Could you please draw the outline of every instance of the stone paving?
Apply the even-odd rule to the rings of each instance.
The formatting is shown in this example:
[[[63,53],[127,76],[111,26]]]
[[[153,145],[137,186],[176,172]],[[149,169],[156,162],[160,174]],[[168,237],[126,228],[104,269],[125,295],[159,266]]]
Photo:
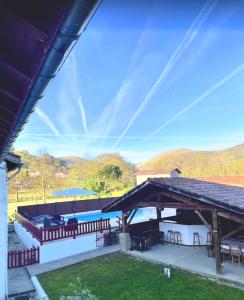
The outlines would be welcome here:
[[[201,275],[207,277],[215,279],[221,282],[225,282],[239,287],[244,289],[244,268],[242,264],[240,265],[236,264],[226,261],[224,263],[224,275],[217,275],[215,265],[215,259],[207,256],[207,251],[205,247],[191,247],[176,245],[167,243],[164,245],[157,245],[153,246],[150,250],[142,252],[138,251],[129,251],[128,253],[133,256],[153,262],[160,263],[184,270]]]

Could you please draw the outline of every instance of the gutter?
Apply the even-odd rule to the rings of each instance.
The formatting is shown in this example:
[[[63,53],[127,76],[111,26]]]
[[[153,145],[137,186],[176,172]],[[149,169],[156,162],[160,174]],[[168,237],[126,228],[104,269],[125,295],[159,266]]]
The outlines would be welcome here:
[[[11,132],[7,141],[3,147],[3,150],[0,156],[2,160],[7,153],[25,124],[28,120],[29,115],[33,112],[36,104],[43,96],[50,82],[56,75],[62,66],[70,52],[90,21],[102,1],[103,0],[72,0],[64,19],[60,26],[50,47],[48,54],[47,54],[41,67],[31,90],[19,115],[17,122]]]

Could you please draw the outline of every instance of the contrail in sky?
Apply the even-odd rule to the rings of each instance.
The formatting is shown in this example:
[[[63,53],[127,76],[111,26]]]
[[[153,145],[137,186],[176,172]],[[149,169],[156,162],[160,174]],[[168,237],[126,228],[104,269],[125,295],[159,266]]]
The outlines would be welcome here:
[[[83,98],[79,97],[78,101],[81,114],[83,126],[85,132],[89,137],[89,131],[87,127],[86,113],[85,110],[82,100],[82,99]]]
[[[208,89],[201,95],[198,97],[192,102],[182,110],[176,114],[171,118],[165,122],[159,127],[146,137],[140,142],[134,147],[136,147],[142,144],[153,137],[156,134],[171,123],[188,111],[211,94],[220,87],[230,80],[239,73],[244,70],[244,63],[240,65],[230,73],[223,78],[218,82]]]
[[[59,132],[58,130],[53,123],[45,113],[38,107],[37,108],[36,106],[35,111],[39,117],[48,127],[54,134],[62,139],[63,139],[63,138]]]
[[[178,62],[182,55],[184,53],[195,38],[199,30],[202,25],[206,20],[216,5],[218,0],[214,1],[210,0],[205,3],[205,4],[196,18],[190,27],[187,31],[183,39],[171,56],[167,63],[163,69],[159,77],[155,83],[149,91],[139,107],[132,117],[128,123],[126,127],[118,139],[113,145],[112,148],[116,147],[127,132],[136,119],[144,110],[161,85],[165,80],[172,69],[177,62]]]

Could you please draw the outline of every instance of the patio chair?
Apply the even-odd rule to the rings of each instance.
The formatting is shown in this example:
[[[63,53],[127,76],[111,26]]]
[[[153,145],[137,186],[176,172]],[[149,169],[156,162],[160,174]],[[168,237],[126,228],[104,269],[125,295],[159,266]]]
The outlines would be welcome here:
[[[172,230],[168,230],[167,235],[167,241],[170,242],[174,243],[175,242],[174,237],[174,232]]]
[[[176,244],[182,244],[181,233],[179,231],[175,231],[174,234],[174,240]]]
[[[225,258],[229,260],[231,259],[231,257],[230,246],[227,244],[221,244],[221,251],[223,259]]]
[[[64,219],[61,215],[55,214],[57,215],[52,215],[51,220],[51,221],[59,226],[65,225],[65,223]]]
[[[230,250],[232,263],[236,263],[240,264],[241,262],[241,258],[242,254],[240,248],[240,246],[239,245],[231,244],[230,246]]]
[[[199,233],[198,232],[194,232],[193,235],[193,245],[196,246],[198,245],[199,247],[201,245],[200,240]]]
[[[67,231],[74,230],[78,230],[78,222],[77,218],[72,218],[68,219],[68,220],[66,225],[68,225],[64,227],[64,230]]]

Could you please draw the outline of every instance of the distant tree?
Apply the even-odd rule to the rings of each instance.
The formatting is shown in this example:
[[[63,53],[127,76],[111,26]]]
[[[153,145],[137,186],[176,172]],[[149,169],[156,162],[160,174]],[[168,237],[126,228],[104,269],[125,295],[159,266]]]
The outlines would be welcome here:
[[[118,178],[122,177],[122,172],[119,166],[113,165],[114,164],[109,164],[107,165],[106,165],[98,172],[99,176],[104,177],[106,179],[120,179]]]
[[[96,177],[91,178],[86,180],[85,179],[82,185],[83,188],[96,192],[98,195],[99,196],[102,194],[108,195],[112,193],[111,192],[112,190],[110,185],[108,181],[107,183],[106,181]]]

